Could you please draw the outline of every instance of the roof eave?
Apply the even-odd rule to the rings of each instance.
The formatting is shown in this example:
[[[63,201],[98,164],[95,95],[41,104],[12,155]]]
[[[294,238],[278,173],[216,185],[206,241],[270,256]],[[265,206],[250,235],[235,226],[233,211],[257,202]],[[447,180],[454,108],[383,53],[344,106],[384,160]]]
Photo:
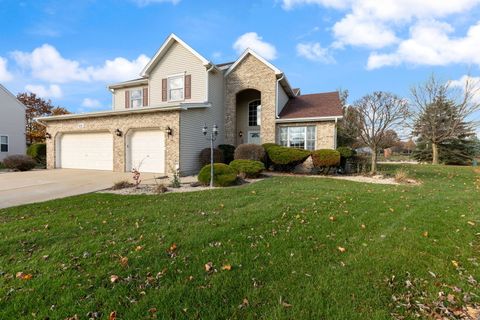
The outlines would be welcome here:
[[[340,120],[344,117],[342,116],[325,116],[321,117],[308,117],[288,118],[284,118],[276,119],[276,123],[288,123],[307,122],[312,122],[331,121],[335,121]]]

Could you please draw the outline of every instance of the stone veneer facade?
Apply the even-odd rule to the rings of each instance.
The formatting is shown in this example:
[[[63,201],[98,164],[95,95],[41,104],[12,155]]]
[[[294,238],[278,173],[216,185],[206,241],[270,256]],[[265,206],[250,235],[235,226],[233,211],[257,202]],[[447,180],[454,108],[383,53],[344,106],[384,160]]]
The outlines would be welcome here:
[[[310,122],[288,123],[277,124],[278,132],[280,127],[308,126],[316,126],[316,144],[315,149],[336,149],[336,140],[335,136],[336,130],[336,125],[334,121],[326,121],[322,122]]]
[[[260,91],[262,108],[260,129],[261,133],[262,143],[266,143],[275,142],[275,136],[276,130],[275,126],[276,114],[275,108],[276,98],[276,76],[274,71],[251,54],[248,54],[225,79],[225,143],[235,145],[237,133],[236,123],[237,103],[236,98],[238,93],[247,89],[254,89]]]
[[[56,167],[56,160],[57,153],[55,149],[59,142],[55,143],[63,133],[111,132],[113,139],[113,170],[119,172],[124,172],[126,169],[126,139],[132,130],[141,129],[158,129],[162,131],[168,126],[172,129],[173,135],[169,136],[165,133],[165,146],[166,160],[165,165],[166,173],[171,173],[179,162],[179,131],[180,111],[157,111],[135,114],[135,113],[120,115],[119,114],[100,117],[91,116],[88,118],[84,118],[57,120],[52,120],[48,122],[48,132],[51,136],[51,139],[47,139],[47,168],[52,169]],[[120,129],[123,134],[119,138],[115,133],[116,129]]]

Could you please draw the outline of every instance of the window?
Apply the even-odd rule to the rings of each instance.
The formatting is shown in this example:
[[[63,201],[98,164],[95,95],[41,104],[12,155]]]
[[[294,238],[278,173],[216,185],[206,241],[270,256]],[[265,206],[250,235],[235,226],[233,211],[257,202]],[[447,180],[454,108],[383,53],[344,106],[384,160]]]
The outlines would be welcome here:
[[[169,77],[168,80],[168,100],[170,101],[174,101],[183,100],[184,98],[184,75],[178,75],[180,76]]]
[[[8,136],[0,136],[0,152],[8,152]]]
[[[143,94],[141,89],[137,89],[139,90],[131,90],[130,93],[130,107],[133,108],[138,108],[143,106]]]
[[[249,103],[248,120],[249,126],[257,126],[261,125],[261,102],[260,100],[256,100]]]
[[[313,150],[315,149],[316,135],[316,130],[315,126],[297,127],[291,126],[293,127],[281,127],[279,134],[280,145],[290,147],[302,149]]]

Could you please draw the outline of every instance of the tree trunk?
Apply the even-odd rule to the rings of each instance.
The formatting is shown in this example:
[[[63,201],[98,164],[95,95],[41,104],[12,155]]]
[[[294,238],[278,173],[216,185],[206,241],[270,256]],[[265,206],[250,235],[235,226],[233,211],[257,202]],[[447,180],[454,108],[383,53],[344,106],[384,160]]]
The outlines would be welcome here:
[[[439,164],[438,145],[437,143],[436,143],[432,143],[432,164],[437,165]]]
[[[375,148],[376,149],[372,149],[371,160],[371,174],[375,174],[377,170],[377,149]]]

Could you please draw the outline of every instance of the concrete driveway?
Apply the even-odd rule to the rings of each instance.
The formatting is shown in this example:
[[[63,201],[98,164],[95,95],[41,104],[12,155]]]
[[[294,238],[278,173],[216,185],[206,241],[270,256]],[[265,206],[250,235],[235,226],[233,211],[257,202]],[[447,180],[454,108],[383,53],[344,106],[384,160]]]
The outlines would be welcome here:
[[[133,181],[131,173],[123,173],[106,171],[92,170],[62,169],[56,169],[52,170],[39,170],[24,172],[0,172],[0,208],[4,208],[19,205],[37,202],[94,192],[111,187],[115,182],[123,180]],[[154,174],[143,173],[141,177],[143,183],[153,183],[154,178]]]

